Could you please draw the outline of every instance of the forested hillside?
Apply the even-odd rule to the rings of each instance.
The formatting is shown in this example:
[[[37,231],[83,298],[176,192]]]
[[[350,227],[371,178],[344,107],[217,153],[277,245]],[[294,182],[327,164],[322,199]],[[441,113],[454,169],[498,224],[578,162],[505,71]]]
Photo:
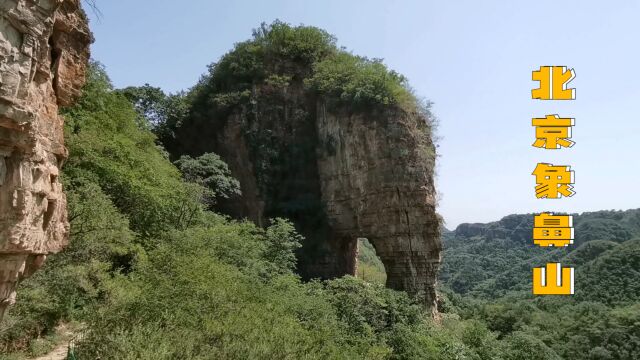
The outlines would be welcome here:
[[[575,239],[574,245],[561,249],[536,247],[530,242],[533,224],[533,215],[509,215],[497,222],[485,224],[462,224],[454,231],[443,233],[445,246],[444,261],[440,275],[442,288],[446,301],[441,308],[459,313],[463,319],[480,319],[501,338],[518,337],[523,341],[544,341],[540,346],[566,359],[635,359],[640,357],[640,223],[640,209],[624,211],[600,211],[574,215]],[[547,262],[561,262],[563,266],[575,267],[575,295],[570,297],[532,297],[531,292],[531,269]]]

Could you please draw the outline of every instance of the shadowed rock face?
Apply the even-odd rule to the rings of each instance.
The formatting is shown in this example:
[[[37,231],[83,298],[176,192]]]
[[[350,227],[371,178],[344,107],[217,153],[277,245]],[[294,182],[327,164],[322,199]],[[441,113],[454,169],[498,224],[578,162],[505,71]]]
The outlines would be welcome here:
[[[77,0],[1,0],[0,5],[0,320],[7,306],[15,302],[15,290],[19,281],[41,267],[49,253],[59,252],[67,243],[69,228],[66,209],[66,201],[59,178],[61,165],[68,156],[63,143],[63,119],[58,114],[58,107],[70,105],[79,94],[85,78],[85,70],[89,55],[89,45],[92,41],[85,16]]]
[[[441,252],[440,221],[435,209],[435,191],[433,177],[435,151],[427,121],[422,114],[407,112],[397,107],[355,110],[344,106],[329,106],[294,82],[284,94],[274,95],[267,88],[255,87],[251,106],[243,105],[224,115],[190,119],[178,131],[179,150],[173,152],[195,155],[211,151],[218,153],[228,164],[233,174],[241,183],[242,196],[219,204],[221,210],[235,217],[246,217],[260,225],[266,224],[271,217],[282,216],[292,220],[305,239],[298,257],[298,271],[303,278],[332,278],[356,273],[357,237],[369,238],[386,268],[388,287],[406,291],[421,298],[427,308],[435,310],[435,285]]]

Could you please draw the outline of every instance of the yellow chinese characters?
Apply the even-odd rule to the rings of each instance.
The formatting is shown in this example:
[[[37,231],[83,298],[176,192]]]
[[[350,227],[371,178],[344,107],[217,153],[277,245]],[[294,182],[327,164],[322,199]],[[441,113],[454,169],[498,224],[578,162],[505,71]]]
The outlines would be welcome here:
[[[540,87],[531,91],[533,99],[548,100],[571,100],[575,99],[575,88],[567,88],[567,84],[575,78],[575,73],[573,69],[569,69],[565,66],[541,66],[539,70],[532,72],[532,80],[539,81]]]
[[[562,268],[560,263],[547,263],[545,268],[533,268],[533,295],[570,295],[574,294],[574,268]]]
[[[534,244],[545,247],[551,246],[558,247],[562,247],[567,246],[573,243],[574,238],[573,219],[571,215],[555,215],[551,213],[543,213],[534,216],[533,238]]]
[[[573,186],[570,184],[574,184],[574,171],[570,171],[570,166],[555,166],[551,164],[543,163],[538,163],[532,174],[536,176],[536,183],[537,185],[535,189],[537,198],[541,198],[556,199],[562,197],[570,197],[574,195]]]
[[[532,174],[536,179],[535,195],[539,199],[556,199],[564,197],[570,197],[574,195],[573,185],[575,181],[575,174],[568,165],[555,165],[548,163],[538,163]],[[568,84],[575,78],[575,71],[564,66],[540,66],[539,70],[532,71],[532,80],[539,82],[539,87],[531,90],[532,99],[549,100],[574,100],[576,96],[574,88],[567,88]],[[574,237],[573,218],[569,215],[555,215],[549,211],[534,215],[533,238],[534,244],[543,247],[565,247],[573,244]],[[575,143],[572,139],[572,129],[575,124],[574,118],[561,118],[557,115],[547,115],[543,118],[532,118],[532,124],[535,128],[535,139],[533,147],[549,150],[555,150],[563,148],[571,148]],[[533,268],[533,295],[574,295],[574,268],[562,268],[560,263],[547,263],[546,267]]]
[[[546,118],[532,118],[532,125],[536,127],[535,132],[536,139],[533,145],[535,147],[549,149],[559,149],[562,147],[571,147],[576,143],[570,140],[572,133],[572,128],[575,124],[575,120],[572,118],[559,118],[558,115],[546,115]]]

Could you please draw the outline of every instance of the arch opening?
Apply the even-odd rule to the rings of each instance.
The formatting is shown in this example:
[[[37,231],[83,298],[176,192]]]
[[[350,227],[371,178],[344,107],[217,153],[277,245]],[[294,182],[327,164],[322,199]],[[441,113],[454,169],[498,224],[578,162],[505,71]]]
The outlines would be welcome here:
[[[374,246],[367,238],[357,238],[357,254],[356,277],[357,277],[367,282],[385,285],[387,277],[386,270],[384,264],[378,255]]]

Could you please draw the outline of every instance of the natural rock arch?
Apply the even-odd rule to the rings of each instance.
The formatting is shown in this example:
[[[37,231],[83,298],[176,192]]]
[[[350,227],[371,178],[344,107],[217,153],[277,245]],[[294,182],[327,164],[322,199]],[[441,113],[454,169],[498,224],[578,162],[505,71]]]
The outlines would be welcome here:
[[[299,272],[303,278],[333,278],[356,272],[357,237],[369,238],[387,271],[387,287],[406,291],[421,298],[426,308],[435,309],[435,286],[441,251],[440,220],[435,208],[435,191],[433,179],[435,152],[429,121],[423,113],[405,111],[396,105],[356,111],[343,107],[339,110],[330,110],[323,100],[312,100],[301,88],[289,91],[286,100],[285,113],[296,107],[309,115],[303,117],[283,116],[278,112],[262,112],[249,116],[242,107],[223,118],[210,119],[208,124],[186,122],[178,132],[178,141],[182,142],[182,151],[195,155],[210,151],[218,153],[228,164],[233,175],[240,181],[243,194],[239,198],[220,201],[220,209],[238,218],[246,217],[261,225],[265,225],[269,217],[283,216],[292,219],[306,239],[299,255]],[[278,165],[259,166],[264,159],[264,143],[272,144]],[[297,204],[304,201],[314,205],[311,211],[283,210],[289,203]],[[281,170],[265,186],[263,170],[276,167]],[[265,133],[270,139],[260,140]]]
[[[321,104],[317,118],[318,135],[321,143],[330,140],[335,144],[334,151],[320,155],[318,160],[322,197],[332,229],[346,256],[344,273],[355,273],[353,248],[359,237],[368,238],[385,267],[388,287],[399,290],[404,290],[421,298],[427,307],[435,309],[435,285],[441,250],[440,233],[440,221],[435,209],[435,189],[433,181],[434,149],[427,123],[422,116],[395,108],[379,113],[345,115],[328,112],[325,106]]]

